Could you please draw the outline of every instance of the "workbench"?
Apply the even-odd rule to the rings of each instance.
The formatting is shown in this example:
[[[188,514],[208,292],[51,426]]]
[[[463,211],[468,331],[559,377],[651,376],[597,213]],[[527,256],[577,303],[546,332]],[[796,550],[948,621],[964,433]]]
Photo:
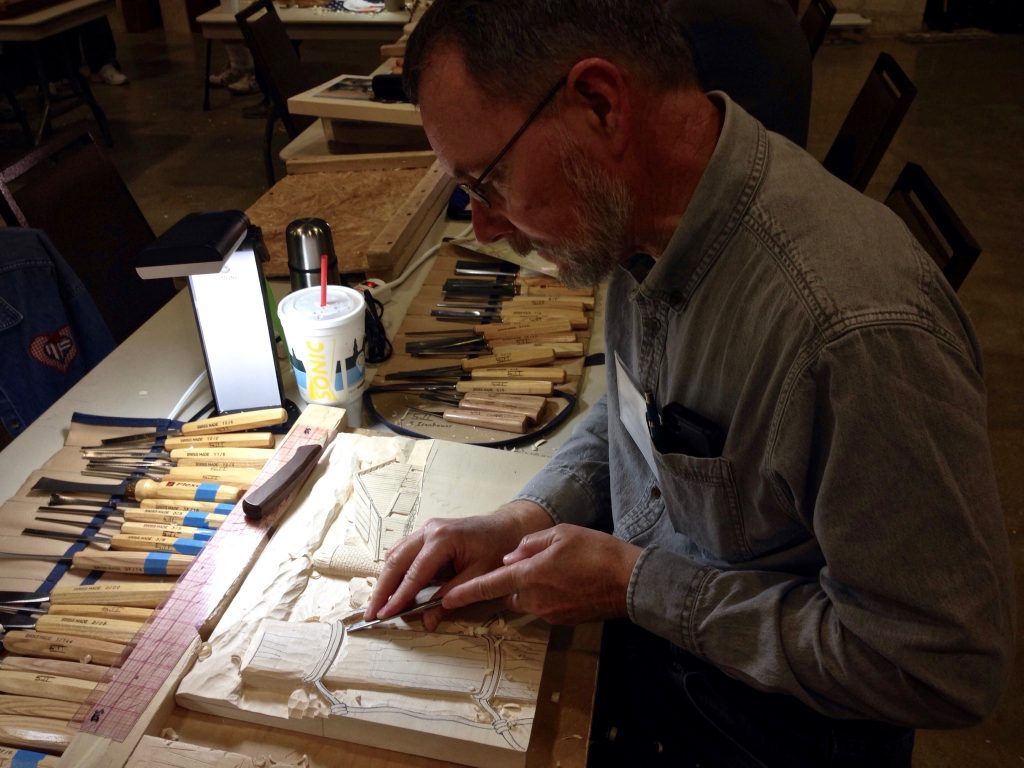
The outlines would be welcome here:
[[[37,420],[0,454],[0,498],[12,497],[28,475],[62,447],[64,433],[74,411],[106,415],[164,417],[204,365],[187,292],[181,292]],[[544,670],[534,730],[526,766],[585,766],[600,641],[600,626],[594,624],[573,628],[553,628]],[[257,756],[271,755],[275,760],[296,760],[306,754],[313,768],[332,766],[440,766],[448,763],[185,711],[173,703],[173,686],[168,686],[162,701],[154,702],[155,714],[144,730],[154,736],[169,728],[185,742]],[[397,290],[385,313],[385,325],[392,334],[418,291],[428,268],[422,268]],[[604,392],[604,378],[600,369],[587,376],[576,417]],[[533,451],[543,456],[550,455],[572,430],[567,423]],[[439,218],[421,245],[421,251],[437,241],[455,227]],[[286,396],[301,405],[289,366],[284,378]],[[125,748],[110,744],[109,760],[95,765],[122,765],[116,760],[127,754]],[[272,285],[280,296],[290,289],[284,284]],[[500,466],[502,452],[493,451],[495,466]],[[195,410],[195,402],[183,410]]]

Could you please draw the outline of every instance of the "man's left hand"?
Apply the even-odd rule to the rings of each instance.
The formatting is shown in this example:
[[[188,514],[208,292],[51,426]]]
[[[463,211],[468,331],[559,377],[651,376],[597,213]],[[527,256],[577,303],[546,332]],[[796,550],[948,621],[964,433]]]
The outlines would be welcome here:
[[[562,524],[523,537],[515,550],[504,557],[502,566],[457,586],[444,596],[444,609],[452,609],[483,600],[504,598],[507,606],[514,610],[535,615],[555,624],[572,624],[627,615],[626,594],[633,568],[642,549],[607,534],[577,526]]]

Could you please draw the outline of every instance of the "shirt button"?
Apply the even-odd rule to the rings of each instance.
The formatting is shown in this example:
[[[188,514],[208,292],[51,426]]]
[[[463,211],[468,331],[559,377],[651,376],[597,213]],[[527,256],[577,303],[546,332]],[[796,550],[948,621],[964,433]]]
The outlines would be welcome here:
[[[652,488],[650,495],[652,499],[659,499],[662,495],[659,487],[656,486]]]

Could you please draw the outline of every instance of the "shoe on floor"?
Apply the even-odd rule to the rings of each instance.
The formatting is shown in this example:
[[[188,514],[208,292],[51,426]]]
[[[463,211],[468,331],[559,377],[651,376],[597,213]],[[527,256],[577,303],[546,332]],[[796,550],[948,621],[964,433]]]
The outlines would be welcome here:
[[[112,64],[109,63],[102,66],[100,70],[92,75],[91,80],[98,83],[104,83],[108,85],[117,86],[125,84],[128,80],[127,76]]]
[[[210,85],[214,87],[226,87],[230,84],[236,82],[247,74],[245,71],[231,67],[228,67],[220,72],[209,76],[208,80]]]
[[[254,74],[249,73],[227,86],[228,90],[237,95],[245,95],[259,93],[260,90]]]

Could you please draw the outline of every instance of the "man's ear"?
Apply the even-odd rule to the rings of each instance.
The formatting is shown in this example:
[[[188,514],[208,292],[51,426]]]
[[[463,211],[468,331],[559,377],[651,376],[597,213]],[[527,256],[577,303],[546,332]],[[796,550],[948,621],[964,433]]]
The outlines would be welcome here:
[[[589,58],[577,62],[568,73],[566,86],[571,104],[582,108],[585,130],[592,131],[596,138],[606,143],[611,151],[618,157],[629,143],[631,128],[631,105],[629,88],[621,70],[607,59]]]

